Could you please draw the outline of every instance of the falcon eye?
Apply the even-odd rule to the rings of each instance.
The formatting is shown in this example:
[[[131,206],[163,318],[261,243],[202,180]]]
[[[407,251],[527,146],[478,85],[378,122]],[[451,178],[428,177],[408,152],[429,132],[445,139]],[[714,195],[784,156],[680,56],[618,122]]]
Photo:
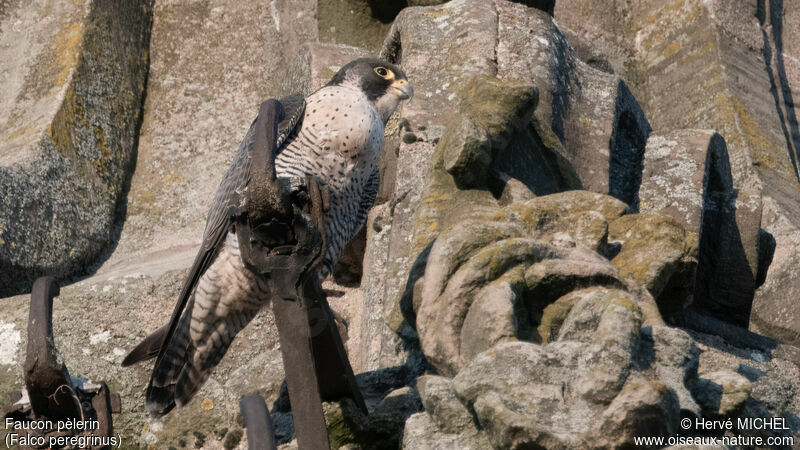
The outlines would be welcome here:
[[[390,79],[393,77],[393,73],[390,70],[383,67],[378,67],[374,69],[376,73],[380,76],[385,79]]]

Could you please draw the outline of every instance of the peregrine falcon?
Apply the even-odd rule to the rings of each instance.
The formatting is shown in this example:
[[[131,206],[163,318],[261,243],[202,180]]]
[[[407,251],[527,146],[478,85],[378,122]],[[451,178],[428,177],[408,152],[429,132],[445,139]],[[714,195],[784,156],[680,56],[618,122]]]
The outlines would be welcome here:
[[[330,273],[342,250],[365,223],[368,210],[373,204],[379,185],[378,161],[383,141],[385,125],[401,101],[414,95],[404,71],[395,65],[377,59],[361,58],[344,65],[326,85],[303,100],[301,96],[291,96],[281,100],[286,115],[278,125],[275,166],[278,178],[313,177],[328,190],[328,207],[324,214],[325,252],[317,275],[322,279]],[[170,323],[146,338],[124,359],[123,367],[158,356],[146,393],[146,407],[152,416],[162,416],[174,407],[187,404],[223,357],[235,336],[271,299],[270,284],[243,264],[237,239],[228,210],[248,185],[251,155],[255,133],[254,120],[218,189],[207,219],[202,245],[186,280]]]

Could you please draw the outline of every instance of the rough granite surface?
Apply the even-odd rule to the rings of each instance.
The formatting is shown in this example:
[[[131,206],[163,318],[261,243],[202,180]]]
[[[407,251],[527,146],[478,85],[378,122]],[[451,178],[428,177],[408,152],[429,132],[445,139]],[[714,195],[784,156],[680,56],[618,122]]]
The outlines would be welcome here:
[[[194,400],[159,421],[147,419],[143,396],[152,365],[118,366],[129,349],[167,320],[200,241],[209,202],[261,101],[294,92],[309,94],[354,57],[379,54],[403,66],[416,92],[388,122],[381,164],[381,187],[363,234],[349,246],[334,277],[324,284],[370,413],[366,416],[348,399],[322,405],[333,449],[631,448],[636,436],[694,436],[680,427],[680,419],[782,418],[789,430],[733,430],[740,435],[800,439],[800,278],[796,269],[800,244],[800,137],[795,96],[800,86],[800,8],[783,0],[508,1],[504,0],[346,0],[242,2],[171,0],[148,2],[0,0],[0,276],[0,364],[0,393],[22,390],[29,295],[24,288],[42,272],[68,279],[54,303],[54,341],[71,374],[105,382],[122,397],[122,412],[113,418],[124,448],[249,448],[238,407],[240,396],[255,392],[266,398],[280,449],[298,448],[272,312],[263,310],[242,332]]]

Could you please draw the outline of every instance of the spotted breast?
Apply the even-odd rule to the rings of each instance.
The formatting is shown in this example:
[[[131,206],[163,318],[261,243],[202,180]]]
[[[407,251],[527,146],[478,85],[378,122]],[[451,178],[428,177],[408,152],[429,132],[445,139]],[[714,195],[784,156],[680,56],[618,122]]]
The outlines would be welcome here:
[[[343,248],[356,234],[366,219],[366,211],[373,202],[379,184],[378,163],[384,135],[384,123],[362,92],[348,86],[327,86],[308,97],[305,116],[301,125],[287,140],[287,144],[276,160],[276,170],[279,177],[314,176],[326,185],[330,195],[330,207],[325,216],[326,251],[320,276],[324,278],[331,271]]]

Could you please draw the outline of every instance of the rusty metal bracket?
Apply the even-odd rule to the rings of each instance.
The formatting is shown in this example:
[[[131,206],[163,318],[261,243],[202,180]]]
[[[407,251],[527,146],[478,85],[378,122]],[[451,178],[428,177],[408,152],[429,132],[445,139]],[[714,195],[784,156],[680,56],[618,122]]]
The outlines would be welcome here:
[[[244,420],[244,426],[246,430],[247,440],[249,450],[276,450],[276,446],[273,427],[268,409],[263,398],[258,394],[243,396],[240,402],[240,410]]]
[[[343,343],[324,292],[318,279],[309,277],[303,284],[303,295],[309,305],[308,313],[311,331],[311,344],[313,357],[322,399],[327,401],[334,400],[344,397],[350,397],[366,416],[368,412],[367,407],[357,383]]]
[[[293,301],[278,297],[274,299],[273,310],[278,330],[287,386],[294,420],[295,432],[299,448],[315,450],[326,450],[330,448],[322,406],[322,400],[319,383],[311,350],[311,340],[307,309],[302,301]]]
[[[36,426],[29,429],[23,426],[20,434],[45,438],[57,437],[87,435],[109,438],[113,436],[112,413],[120,413],[121,403],[119,394],[112,394],[104,382],[96,383],[92,381],[70,376],[66,365],[60,361],[54,342],[52,323],[53,298],[59,294],[59,286],[52,277],[40,277],[34,284],[31,296],[28,325],[28,339],[24,367],[26,388],[24,392],[14,392],[9,394],[11,405],[4,409],[4,417],[23,423],[52,423],[52,428]],[[20,448],[41,448],[41,446],[24,446]],[[79,422],[81,427],[68,427]],[[86,428],[86,424],[91,424],[91,428]]]
[[[52,321],[53,298],[60,294],[60,289],[53,277],[42,277],[36,280],[32,290],[27,331],[28,339],[24,366],[26,387],[34,413],[39,416],[46,416],[55,419],[80,417],[80,404],[75,400],[69,373],[64,363],[59,361],[53,338]]]
[[[273,311],[277,325],[298,446],[303,449],[329,449],[329,442],[321,402],[349,395],[366,414],[366,406],[358,387],[343,344],[315,270],[321,263],[325,247],[323,213],[326,207],[325,192],[313,178],[286,180],[277,180],[274,165],[277,125],[284,113],[279,101],[269,100],[261,104],[256,129],[246,207],[237,215],[236,230],[244,263],[267,280],[273,291]],[[286,198],[290,199],[291,216],[287,214]]]

